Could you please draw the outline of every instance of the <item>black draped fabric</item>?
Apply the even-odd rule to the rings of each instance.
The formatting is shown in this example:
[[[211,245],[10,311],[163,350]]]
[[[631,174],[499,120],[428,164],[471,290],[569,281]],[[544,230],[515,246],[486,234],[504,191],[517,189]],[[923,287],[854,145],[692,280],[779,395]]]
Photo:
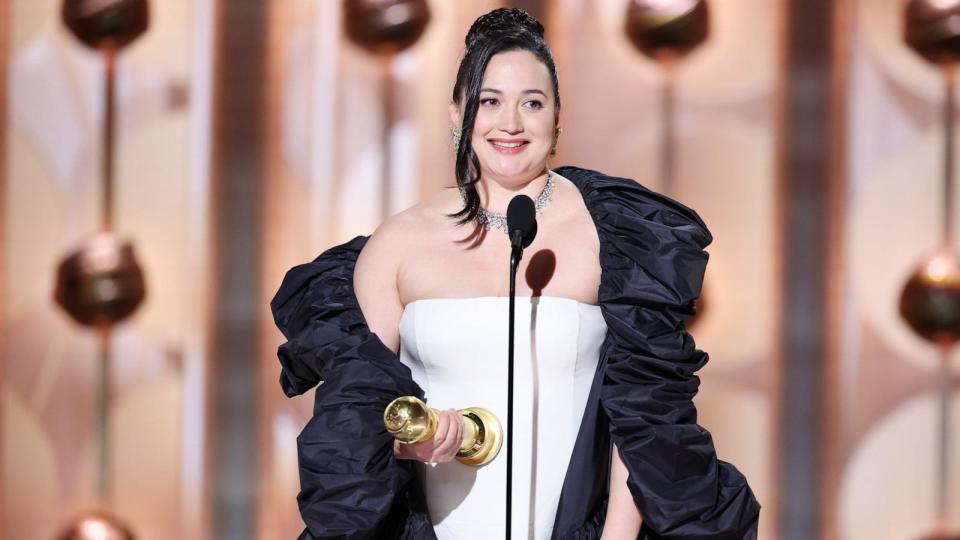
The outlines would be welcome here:
[[[630,181],[570,166],[555,171],[577,184],[598,231],[602,272],[599,299],[608,330],[561,494],[553,537],[559,539],[599,539],[607,506],[611,441],[615,443],[629,471],[629,488],[643,516],[642,540],[679,539],[756,539],[759,506],[742,474],[735,467],[717,459],[710,434],[697,424],[693,398],[700,384],[695,372],[707,362],[706,354],[696,349],[682,322],[699,294],[707,256],[703,249],[712,238],[695,211]],[[318,383],[314,416],[298,438],[301,480],[300,507],[307,529],[300,538],[435,538],[413,463],[393,459],[392,442],[382,426],[382,412],[389,400],[402,395],[424,396],[405,366],[368,329],[352,289],[353,267],[366,239],[362,237],[327,251],[312,263],[291,269],[272,303],[275,319],[289,341],[280,347],[281,383],[287,395],[301,394]]]
[[[707,361],[707,354],[697,349],[682,320],[694,312],[693,301],[699,296],[708,256],[704,249],[713,239],[696,212],[631,180],[610,177],[584,169],[565,167],[555,171],[578,185],[598,232],[602,273],[598,299],[609,331],[600,352],[600,360],[564,486],[555,523],[554,538],[598,538],[608,486],[610,436],[629,472],[628,486],[644,519],[641,539],[743,539],[756,538],[759,507],[743,475],[733,466],[717,459],[710,433],[699,425],[693,401],[700,382],[695,374]]]
[[[288,341],[279,347],[278,355],[282,366],[281,385],[287,397],[302,394],[322,381],[315,394],[314,414],[297,439],[301,490],[297,500],[306,528],[299,539],[330,538],[385,538],[424,539],[435,538],[413,461],[394,459],[393,440],[383,426],[383,411],[394,398],[408,394],[424,399],[423,390],[413,381],[409,369],[368,329],[355,296],[352,281],[356,260],[367,239],[362,237],[329,250],[314,261],[289,270],[271,304],[275,321]]]

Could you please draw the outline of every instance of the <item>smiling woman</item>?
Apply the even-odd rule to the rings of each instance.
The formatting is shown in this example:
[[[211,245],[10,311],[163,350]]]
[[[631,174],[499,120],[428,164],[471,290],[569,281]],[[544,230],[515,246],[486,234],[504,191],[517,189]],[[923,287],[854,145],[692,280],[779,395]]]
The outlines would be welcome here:
[[[472,131],[471,145],[477,154],[480,165],[481,178],[487,178],[502,186],[522,186],[544,173],[545,159],[556,144],[558,107],[550,85],[549,69],[533,54],[525,50],[514,50],[497,54],[489,62],[479,94],[479,105]],[[462,124],[461,99],[451,105],[451,120],[456,127]]]
[[[683,323],[700,291],[710,234],[695,212],[630,180],[572,167],[548,168],[547,161],[559,137],[560,99],[556,69],[539,22],[518,9],[498,9],[479,18],[469,31],[449,110],[457,143],[456,185],[386,220],[369,239],[360,237],[290,271],[272,303],[276,322],[289,340],[279,350],[285,393],[301,394],[323,380],[316,393],[315,415],[298,439],[302,489],[299,501],[307,528],[302,538],[346,537],[479,539],[502,536],[506,527],[504,458],[476,468],[453,461],[464,435],[463,421],[454,408],[479,405],[505,420],[506,334],[509,239],[493,227],[511,199],[521,193],[536,199],[539,231],[519,269],[516,356],[513,486],[510,527],[519,538],[698,538],[727,539],[756,538],[759,507],[744,477],[731,465],[717,459],[709,432],[697,425],[693,404],[706,354],[696,349]],[[432,407],[443,409],[434,438],[415,444],[395,444],[382,425],[385,405],[402,394],[428,399]]]

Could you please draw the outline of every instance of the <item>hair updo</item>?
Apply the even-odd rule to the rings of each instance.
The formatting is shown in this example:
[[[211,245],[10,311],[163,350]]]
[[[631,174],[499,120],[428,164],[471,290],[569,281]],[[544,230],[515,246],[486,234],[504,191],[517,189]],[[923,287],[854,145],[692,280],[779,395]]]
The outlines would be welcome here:
[[[480,210],[480,199],[475,185],[480,181],[480,164],[471,142],[472,133],[479,105],[479,96],[484,74],[491,58],[498,53],[517,50],[529,51],[547,67],[550,74],[557,111],[559,115],[560,101],[558,75],[551,51],[544,40],[544,26],[536,19],[519,8],[499,8],[479,17],[471,26],[465,38],[465,51],[459,67],[452,97],[453,102],[462,109],[461,137],[456,152],[456,171],[457,184],[464,198],[464,208],[450,216],[462,224],[474,220]]]

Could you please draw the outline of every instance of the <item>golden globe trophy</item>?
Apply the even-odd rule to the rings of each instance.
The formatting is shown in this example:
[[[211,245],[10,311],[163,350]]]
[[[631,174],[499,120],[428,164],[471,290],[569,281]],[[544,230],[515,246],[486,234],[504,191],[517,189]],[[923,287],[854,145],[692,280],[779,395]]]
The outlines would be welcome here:
[[[487,464],[495,458],[501,449],[503,438],[502,428],[497,418],[488,410],[476,407],[470,407],[457,411],[464,417],[464,433],[460,448],[456,456],[458,461],[467,465],[480,466]],[[422,401],[412,396],[405,396],[396,399],[388,405],[384,412],[384,423],[387,431],[403,444],[411,444],[426,441],[434,435],[439,421],[439,411],[429,407]]]

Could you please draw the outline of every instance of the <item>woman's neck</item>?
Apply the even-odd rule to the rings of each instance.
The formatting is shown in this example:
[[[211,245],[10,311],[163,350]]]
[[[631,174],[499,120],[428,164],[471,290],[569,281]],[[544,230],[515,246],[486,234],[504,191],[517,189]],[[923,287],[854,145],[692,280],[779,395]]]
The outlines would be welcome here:
[[[545,187],[548,177],[547,169],[540,174],[525,184],[506,186],[496,181],[481,176],[477,191],[480,198],[480,206],[491,213],[505,214],[509,203],[515,196],[523,194],[528,196],[535,201]]]

